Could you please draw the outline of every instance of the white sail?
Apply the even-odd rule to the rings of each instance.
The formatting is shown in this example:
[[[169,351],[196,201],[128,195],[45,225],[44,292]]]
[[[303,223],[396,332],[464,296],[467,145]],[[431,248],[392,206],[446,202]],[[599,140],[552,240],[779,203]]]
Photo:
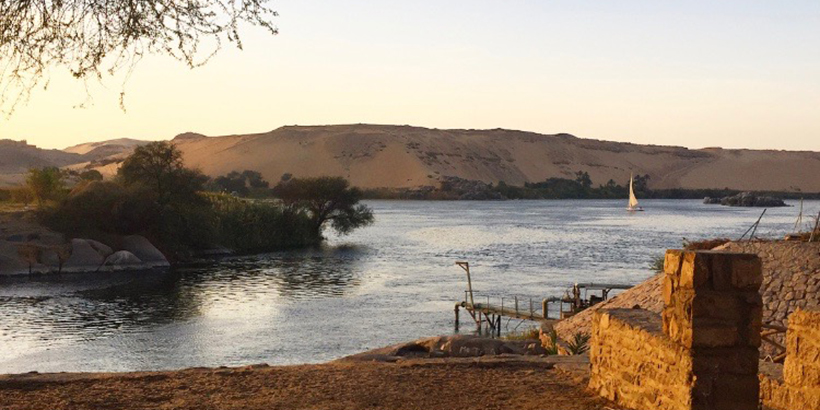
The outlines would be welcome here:
[[[629,200],[628,209],[636,209],[638,206],[638,201],[634,194],[633,185],[633,178],[631,174],[630,178],[629,193]]]

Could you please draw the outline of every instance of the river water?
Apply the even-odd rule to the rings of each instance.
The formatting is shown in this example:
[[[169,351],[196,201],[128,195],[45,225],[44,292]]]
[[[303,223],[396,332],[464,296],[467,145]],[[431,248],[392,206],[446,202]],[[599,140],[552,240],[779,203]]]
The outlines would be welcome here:
[[[453,304],[464,296],[465,275],[453,262],[463,259],[471,263],[474,289],[500,295],[519,295],[522,300],[559,296],[574,282],[602,282],[636,284],[650,276],[649,263],[667,248],[680,247],[684,238],[739,237],[759,216],[761,209],[728,208],[689,200],[643,200],[646,212],[627,214],[623,201],[559,201],[485,201],[438,202],[416,201],[368,201],[376,216],[376,224],[345,237],[331,236],[324,248],[235,258],[168,271],[69,275],[26,278],[0,278],[0,373],[36,371],[129,371],[262,363],[283,364],[322,362],[368,349],[417,338],[453,332]],[[797,207],[769,209],[756,234],[762,237],[782,236],[793,228]],[[806,214],[820,212],[820,201],[806,201]]]

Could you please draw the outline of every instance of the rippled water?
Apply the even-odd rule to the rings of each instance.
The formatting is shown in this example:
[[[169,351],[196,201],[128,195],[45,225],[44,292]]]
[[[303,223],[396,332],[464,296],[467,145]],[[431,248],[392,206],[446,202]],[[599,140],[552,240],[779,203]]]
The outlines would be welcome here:
[[[639,282],[649,276],[648,263],[667,248],[679,247],[683,238],[738,237],[755,221],[762,210],[706,206],[697,201],[645,200],[646,213],[625,213],[623,201],[369,202],[376,215],[376,224],[344,238],[332,237],[325,248],[236,258],[168,271],[103,274],[83,274],[28,278],[0,278],[0,373],[31,371],[113,371],[167,369],[197,366],[239,365],[263,362],[278,364],[320,362],[383,345],[453,331],[453,303],[462,297],[465,279],[455,260],[469,260],[473,269],[474,288],[496,294],[540,298],[560,294],[575,281]],[[757,235],[778,237],[792,229],[797,208],[769,209]],[[820,211],[820,202],[806,202],[806,213]]]

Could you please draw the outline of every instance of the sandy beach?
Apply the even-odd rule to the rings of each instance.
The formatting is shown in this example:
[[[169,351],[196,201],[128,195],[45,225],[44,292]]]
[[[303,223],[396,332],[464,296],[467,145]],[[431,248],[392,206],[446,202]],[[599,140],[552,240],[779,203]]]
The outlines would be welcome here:
[[[261,365],[238,368],[194,369],[163,372],[129,373],[90,373],[28,374],[0,376],[0,405],[4,410],[165,409],[391,409],[525,409],[586,410],[619,408],[585,390],[582,379],[565,370],[555,369],[557,358],[523,357],[501,357],[429,359],[408,359],[390,363],[370,361],[340,361],[323,364],[273,367]]]

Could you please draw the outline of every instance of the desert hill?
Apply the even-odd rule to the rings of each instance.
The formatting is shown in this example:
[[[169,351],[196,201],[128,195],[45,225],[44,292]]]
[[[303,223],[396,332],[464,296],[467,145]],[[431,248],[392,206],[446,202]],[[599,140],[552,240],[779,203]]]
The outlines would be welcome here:
[[[149,141],[138,140],[126,138],[115,139],[97,142],[85,143],[65,148],[64,152],[74,153],[83,155],[87,161],[92,161],[114,156],[126,156],[138,146],[148,143]]]
[[[0,186],[3,186],[18,182],[23,179],[23,174],[30,168],[53,167],[61,167],[82,161],[82,156],[78,154],[65,152],[58,150],[48,150],[39,148],[29,144],[25,141],[0,140]]]
[[[629,178],[630,173],[651,175],[650,186],[654,188],[731,188],[735,189],[820,192],[820,152],[732,150],[713,148],[697,150],[680,147],[642,145],[584,139],[567,134],[548,135],[503,129],[483,130],[444,130],[405,126],[361,125],[335,125],[331,126],[287,126],[267,133],[210,137],[189,133],[178,136],[174,141],[183,152],[187,163],[200,168],[208,175],[221,175],[234,170],[252,169],[259,171],[268,179],[275,182],[285,173],[301,176],[337,175],[350,179],[353,184],[363,187],[413,187],[438,184],[440,177],[452,176],[495,183],[502,181],[514,185],[541,181],[550,177],[573,177],[574,172],[581,170],[589,172],[594,184],[605,184],[610,178],[621,183]]]
[[[495,183],[502,181],[512,185],[541,181],[550,177],[573,177],[576,171],[587,171],[595,185],[604,184],[611,179],[623,184],[631,173],[650,175],[649,187],[654,188],[727,188],[752,190],[820,192],[820,152],[744,150],[714,148],[698,149],[670,146],[643,145],[578,138],[568,134],[549,135],[503,129],[481,130],[447,130],[405,126],[355,124],[322,126],[286,126],[266,133],[209,137],[195,133],[180,134],[172,141],[182,150],[187,165],[199,168],[210,176],[222,175],[235,170],[257,170],[274,184],[285,172],[300,177],[331,175],[347,177],[355,185],[368,188],[384,187],[399,188],[438,185],[443,177],[450,176]],[[122,139],[98,143],[81,144],[61,152],[58,163],[76,168],[96,168],[108,176],[116,172],[117,162],[142,141]],[[5,167],[0,162],[0,173],[21,172],[33,165]],[[0,145],[0,159],[17,156],[7,154],[7,147]],[[44,159],[57,154],[51,151],[40,150]]]

